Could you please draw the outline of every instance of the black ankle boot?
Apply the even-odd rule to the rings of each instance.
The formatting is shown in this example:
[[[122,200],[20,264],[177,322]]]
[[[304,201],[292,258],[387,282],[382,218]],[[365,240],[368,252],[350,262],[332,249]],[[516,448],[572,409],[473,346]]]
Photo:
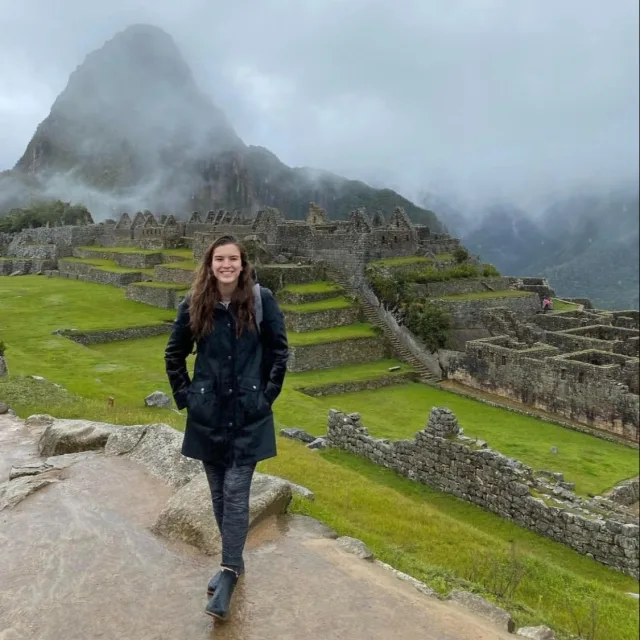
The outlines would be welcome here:
[[[223,568],[220,578],[216,587],[215,592],[208,604],[205,610],[207,614],[219,619],[224,620],[228,619],[231,599],[238,580],[238,575],[232,570]]]
[[[215,592],[217,588],[222,574],[222,570],[220,570],[212,577],[208,584],[207,589],[207,595],[212,596]]]

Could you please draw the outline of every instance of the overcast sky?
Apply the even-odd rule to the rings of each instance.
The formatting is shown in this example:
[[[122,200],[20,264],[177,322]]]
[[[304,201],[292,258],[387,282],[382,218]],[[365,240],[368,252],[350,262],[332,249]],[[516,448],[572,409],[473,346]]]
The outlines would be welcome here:
[[[13,166],[69,76],[85,55],[126,26],[140,21],[157,25],[173,36],[193,70],[201,89],[223,108],[245,143],[266,146],[288,164],[313,166],[398,189],[412,198],[424,188],[468,198],[531,197],[580,185],[612,186],[638,176],[638,0],[427,0],[126,0],[95,3],[84,0],[0,0],[0,170]]]

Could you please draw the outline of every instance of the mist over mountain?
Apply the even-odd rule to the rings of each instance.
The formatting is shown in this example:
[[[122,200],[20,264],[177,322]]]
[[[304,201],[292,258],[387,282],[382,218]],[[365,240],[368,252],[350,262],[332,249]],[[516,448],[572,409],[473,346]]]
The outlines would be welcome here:
[[[607,192],[579,193],[556,200],[537,215],[514,206],[504,205],[484,208],[470,216],[456,215],[450,223],[445,212],[439,210],[445,224],[452,225],[472,252],[479,254],[483,260],[495,264],[501,272],[511,275],[540,275],[548,278],[560,296],[590,297],[598,307],[605,308],[639,308],[639,201],[637,184]]]
[[[40,124],[13,171],[0,175],[0,210],[41,197],[81,201],[99,218],[142,209],[182,214],[218,208],[239,209],[249,214],[265,206],[279,207],[290,218],[303,218],[311,200],[319,203],[334,217],[346,217],[351,210],[362,205],[375,210],[403,206],[414,221],[439,229],[439,223],[433,212],[422,209],[391,190],[373,189],[362,182],[349,180],[325,171],[288,167],[266,148],[246,145],[238,136],[223,112],[199,89],[187,63],[170,35],[150,25],[135,25],[124,30],[89,55],[71,75],[67,85],[55,101],[47,118]]]

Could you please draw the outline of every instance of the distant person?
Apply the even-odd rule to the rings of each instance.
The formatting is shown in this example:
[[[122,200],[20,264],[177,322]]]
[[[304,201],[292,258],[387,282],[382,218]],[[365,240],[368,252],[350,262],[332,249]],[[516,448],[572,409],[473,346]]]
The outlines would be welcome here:
[[[546,295],[543,300],[542,306],[543,308],[543,313],[546,313],[553,310],[553,304],[549,296],[547,295]]]
[[[225,620],[228,616],[232,595],[238,580],[244,573],[243,553],[249,527],[249,500],[251,483],[257,462],[277,455],[272,405],[282,390],[289,350],[282,313],[272,293],[254,282],[255,272],[248,261],[245,249],[231,236],[223,236],[214,242],[206,251],[189,294],[181,304],[165,352],[166,371],[178,409],[188,408],[182,455],[202,461],[211,491],[214,516],[222,538],[222,567],[209,582],[207,592],[211,597],[205,610],[208,615]],[[189,376],[186,359],[196,344],[196,353],[193,380]]]

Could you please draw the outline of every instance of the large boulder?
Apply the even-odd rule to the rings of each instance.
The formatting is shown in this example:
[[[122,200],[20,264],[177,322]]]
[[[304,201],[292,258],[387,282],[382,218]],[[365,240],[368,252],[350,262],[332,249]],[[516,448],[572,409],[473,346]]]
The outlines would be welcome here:
[[[41,456],[53,456],[90,450],[99,450],[104,448],[109,436],[120,428],[110,424],[82,420],[60,419],[52,419],[45,428],[38,442],[38,448]]]
[[[166,394],[160,391],[156,391],[148,395],[144,400],[145,406],[150,407],[172,408],[172,399]]]
[[[474,593],[463,591],[455,590],[448,596],[448,600],[452,601],[462,606],[476,614],[491,620],[506,630],[510,633],[514,632],[516,628],[515,622],[507,612],[484,598]]]
[[[105,455],[123,455],[137,462],[143,466],[153,475],[161,479],[172,487],[179,488],[190,482],[194,477],[203,472],[202,462],[185,457],[181,452],[183,434],[165,424],[160,423],[150,425],[130,427],[121,427],[111,433],[105,447]]]
[[[213,515],[211,495],[206,475],[203,471],[174,494],[151,529],[157,534],[173,540],[179,540],[195,546],[206,554],[215,555],[221,551],[221,538]],[[292,496],[291,484],[286,481],[276,477],[255,472],[251,488],[250,501],[250,526],[254,525],[267,516],[285,513]]]

